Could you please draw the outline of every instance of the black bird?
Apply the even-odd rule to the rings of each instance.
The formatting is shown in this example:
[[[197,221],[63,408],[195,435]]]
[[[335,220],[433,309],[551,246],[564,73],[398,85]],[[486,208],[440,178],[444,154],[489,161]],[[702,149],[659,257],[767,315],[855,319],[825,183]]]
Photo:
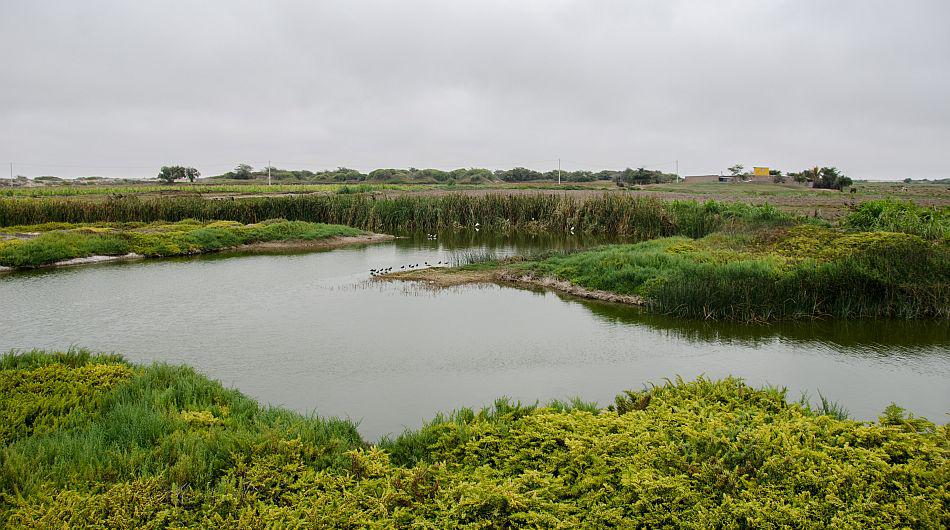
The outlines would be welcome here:
[[[405,269],[405,266],[401,266],[400,269]]]

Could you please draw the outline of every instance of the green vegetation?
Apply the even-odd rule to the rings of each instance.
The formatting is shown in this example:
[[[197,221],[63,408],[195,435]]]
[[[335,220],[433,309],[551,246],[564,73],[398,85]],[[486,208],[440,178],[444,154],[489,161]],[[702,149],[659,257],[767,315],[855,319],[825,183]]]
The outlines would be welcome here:
[[[877,422],[865,423],[842,419],[829,407],[788,401],[783,389],[752,389],[738,380],[673,382],[623,394],[611,408],[601,410],[583,403],[524,406],[502,400],[484,411],[462,410],[375,446],[364,443],[350,422],[301,416],[281,409],[267,408],[182,366],[130,366],[114,356],[96,357],[84,352],[32,353],[0,358],[0,410],[5,424],[27,425],[3,432],[0,448],[0,527],[103,527],[116,528],[241,527],[451,528],[558,527],[864,527],[944,527],[950,524],[950,431],[890,406]]]
[[[537,277],[552,277],[591,289],[641,296],[653,310],[681,317],[749,321],[826,317],[853,318],[950,318],[950,245],[926,241],[915,235],[892,232],[848,232],[812,225],[767,230],[720,232],[695,240],[680,237],[662,238],[631,245],[614,245],[573,253],[471,265],[468,269],[504,268]]]
[[[566,171],[549,170],[544,172],[521,167],[504,170],[491,170],[483,168],[461,168],[450,170],[407,168],[380,168],[364,173],[354,169],[343,167],[332,170],[320,171],[279,169],[274,167],[257,170],[246,164],[241,164],[233,170],[213,178],[242,180],[266,178],[269,172],[272,178],[283,181],[312,182],[375,182],[449,184],[483,184],[503,182],[525,182],[548,181],[575,182],[614,181],[619,180],[634,183],[666,182],[676,179],[675,175],[642,168],[634,169],[592,171],[588,170]]]
[[[674,174],[670,174],[655,170],[649,170],[641,167],[635,170],[628,168],[615,174],[612,180],[619,184],[626,184],[639,185],[668,183],[678,180],[678,176]]]
[[[920,207],[909,201],[905,202],[892,200],[878,200],[864,203],[847,215],[843,221],[843,225],[849,228],[859,230],[882,230],[914,234],[926,239],[932,239],[950,242],[950,207]]]
[[[341,224],[379,232],[432,232],[471,229],[479,222],[482,229],[503,232],[520,230],[528,232],[568,232],[573,228],[580,232],[644,239],[678,234],[701,237],[733,221],[772,223],[790,222],[791,218],[772,207],[720,202],[669,201],[623,194],[603,194],[585,199],[553,194],[483,195],[448,194],[433,196],[403,196],[379,198],[357,193],[339,193],[331,195],[257,197],[231,201],[184,197],[146,199],[131,197],[99,202],[53,199],[20,200],[0,198],[0,226],[62,222],[85,223],[93,222],[176,221],[184,219],[227,220],[249,223],[275,218]]]
[[[177,180],[185,179],[192,183],[200,176],[200,172],[196,169],[192,167],[176,166],[163,166],[157,176],[158,180],[165,182],[169,184]]]
[[[186,220],[175,223],[138,223],[73,225],[61,223],[27,226],[18,226],[0,230],[0,265],[11,267],[32,267],[69,259],[96,255],[117,256],[132,253],[149,257],[176,256],[210,252],[245,244],[273,241],[316,240],[337,236],[352,236],[363,234],[360,230],[344,226],[272,219],[260,223],[244,225],[233,221],[202,222],[193,220]],[[34,237],[12,237],[18,233],[39,234]]]
[[[81,184],[40,187],[0,188],[0,197],[26,197],[91,196],[117,196],[145,194],[282,194],[317,193],[336,193],[345,188],[354,189],[353,185],[331,184],[213,184],[201,183],[192,185],[165,185],[143,184],[118,186],[90,185]],[[359,192],[410,191],[428,189],[423,185],[379,184],[363,184],[358,186]]]

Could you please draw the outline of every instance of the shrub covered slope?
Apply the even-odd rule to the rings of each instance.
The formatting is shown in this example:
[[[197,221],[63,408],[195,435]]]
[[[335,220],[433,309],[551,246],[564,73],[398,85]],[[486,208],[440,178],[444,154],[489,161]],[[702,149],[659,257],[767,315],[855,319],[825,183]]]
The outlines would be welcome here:
[[[940,528],[950,524],[950,431],[891,406],[875,424],[840,419],[787,399],[782,390],[750,388],[737,380],[674,382],[623,395],[611,409],[601,410],[579,404],[524,407],[501,401],[488,411],[463,410],[373,447],[361,441],[352,424],[266,408],[181,366],[131,367],[118,358],[35,352],[0,360],[0,411],[4,426],[0,459],[0,524],[11,528],[100,526],[112,528],[231,527],[449,528],[659,526],[744,528],[749,527],[899,527]]]

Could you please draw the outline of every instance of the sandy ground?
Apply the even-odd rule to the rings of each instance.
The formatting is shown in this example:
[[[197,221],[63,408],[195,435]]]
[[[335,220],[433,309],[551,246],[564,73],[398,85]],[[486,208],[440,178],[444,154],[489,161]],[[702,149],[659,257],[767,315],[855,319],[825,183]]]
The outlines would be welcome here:
[[[382,281],[394,280],[422,282],[434,287],[442,288],[474,283],[493,283],[527,287],[539,287],[583,298],[634,305],[645,305],[644,299],[634,295],[623,295],[606,291],[588,289],[563,280],[550,277],[536,277],[504,269],[482,270],[465,270],[437,267],[426,269],[393,273],[377,276],[376,279]]]
[[[392,240],[394,236],[386,234],[370,233],[356,236],[339,236],[316,240],[293,240],[262,242],[225,248],[213,252],[223,252],[227,251],[246,252],[278,250],[314,250],[335,248],[344,246],[375,243]],[[125,261],[145,258],[145,256],[133,253],[123,255],[113,256],[97,255],[60,261],[29,268],[45,268],[73,266],[116,261]],[[11,267],[0,266],[0,273],[16,270]]]

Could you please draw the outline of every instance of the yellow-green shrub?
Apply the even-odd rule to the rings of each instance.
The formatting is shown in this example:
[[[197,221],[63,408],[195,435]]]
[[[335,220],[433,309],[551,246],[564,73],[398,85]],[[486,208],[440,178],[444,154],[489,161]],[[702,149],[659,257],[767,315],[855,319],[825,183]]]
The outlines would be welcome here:
[[[890,406],[879,422],[866,423],[835,418],[786,399],[784,390],[751,388],[734,378],[716,382],[702,379],[691,382],[676,381],[624,395],[611,410],[578,406],[523,407],[500,400],[492,410],[462,411],[374,447],[343,450],[337,465],[317,465],[315,458],[334,442],[329,438],[313,438],[300,422],[295,432],[283,420],[242,423],[249,443],[231,446],[231,461],[207,482],[188,481],[212,452],[180,446],[182,454],[162,467],[163,456],[127,475],[104,474],[92,481],[46,479],[39,487],[15,493],[0,489],[0,523],[12,528],[40,527],[178,528],[182,527],[255,528],[331,527],[355,528],[656,527],[719,528],[782,527],[807,528],[942,528],[950,522],[950,430]],[[227,443],[226,433],[248,418],[247,404],[187,370],[153,366],[100,402],[104,408],[133,399],[156,404],[173,420],[151,445],[159,454],[170,446],[170,440],[192,437],[192,443]],[[21,473],[43,473],[41,460],[36,466],[19,468]],[[0,452],[3,456],[24,443],[23,439]],[[66,428],[83,434],[81,425]],[[29,438],[49,438],[35,431]]]

